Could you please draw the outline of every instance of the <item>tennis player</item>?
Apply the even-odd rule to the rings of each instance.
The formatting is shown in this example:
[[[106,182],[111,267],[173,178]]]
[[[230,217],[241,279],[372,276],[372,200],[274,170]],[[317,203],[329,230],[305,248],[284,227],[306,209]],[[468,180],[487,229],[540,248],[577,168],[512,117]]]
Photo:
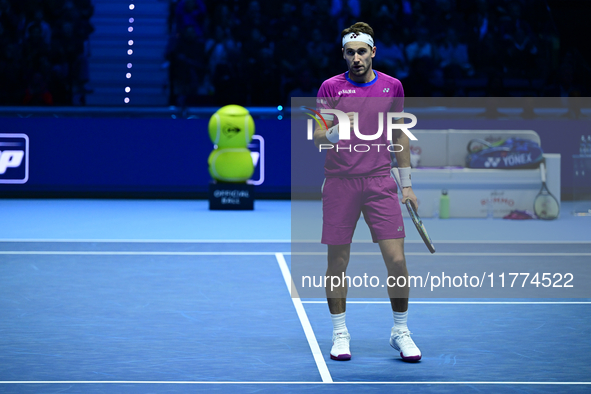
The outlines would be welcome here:
[[[409,141],[408,137],[398,129],[393,141],[388,141],[385,131],[377,141],[362,140],[352,131],[348,140],[341,140],[335,116],[323,114],[329,130],[317,126],[314,132],[314,142],[317,147],[333,145],[327,152],[325,164],[325,180],[322,193],[323,205],[323,220],[322,243],[328,245],[328,267],[325,275],[341,277],[346,271],[350,257],[350,246],[357,222],[362,212],[372,234],[373,242],[378,243],[389,275],[395,277],[408,276],[404,252],[404,225],[395,181],[390,175],[390,152],[383,147],[393,142],[402,146],[402,150],[396,153],[400,173],[403,202],[410,198],[417,206],[417,199],[411,187]],[[358,22],[342,31],[342,53],[349,71],[324,81],[317,96],[317,109],[336,109],[346,113],[352,130],[355,123],[353,113],[357,112],[359,132],[364,135],[375,134],[379,128],[377,112],[403,112],[403,87],[398,79],[372,69],[372,60],[376,55],[373,29],[366,23]],[[388,288],[394,321],[389,344],[397,350],[404,361],[417,361],[421,359],[421,352],[412,340],[407,324],[409,286],[405,288]],[[335,288],[325,287],[333,325],[333,345],[329,356],[335,360],[351,360],[350,335],[345,324],[347,283]],[[357,152],[349,147],[357,144],[371,144],[374,149],[368,152]],[[405,123],[400,117],[395,123]],[[383,144],[382,148],[377,151],[378,144]]]

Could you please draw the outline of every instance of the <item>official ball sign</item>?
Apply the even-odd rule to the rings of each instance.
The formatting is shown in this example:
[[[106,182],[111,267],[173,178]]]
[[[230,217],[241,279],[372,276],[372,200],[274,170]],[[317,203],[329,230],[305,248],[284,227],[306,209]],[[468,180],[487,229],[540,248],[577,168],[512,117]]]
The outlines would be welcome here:
[[[0,133],[0,184],[23,184],[27,182],[29,177],[29,140],[27,134],[6,134]]]
[[[243,183],[221,183],[219,182],[210,184],[209,196],[210,210],[254,210],[254,185]]]

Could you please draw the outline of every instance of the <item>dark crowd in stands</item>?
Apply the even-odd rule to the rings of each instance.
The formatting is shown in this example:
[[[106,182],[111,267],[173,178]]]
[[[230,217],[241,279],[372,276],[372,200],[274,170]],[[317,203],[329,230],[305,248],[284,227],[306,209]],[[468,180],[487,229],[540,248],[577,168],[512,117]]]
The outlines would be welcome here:
[[[589,92],[575,82],[588,66],[578,53],[565,50],[545,1],[529,0],[293,0],[276,1],[212,0],[177,0],[171,2],[169,23],[170,37],[166,53],[171,85],[170,104],[183,106],[233,103],[247,105],[266,105],[289,104],[289,97],[314,96],[323,80],[347,70],[341,55],[340,31],[358,21],[368,22],[374,28],[377,51],[373,68],[401,79],[407,96],[421,97],[486,96],[586,96]]]
[[[340,31],[358,21],[365,21],[374,28],[377,50],[373,68],[401,79],[407,96],[415,97],[532,96],[589,96],[591,68],[578,51],[562,42],[547,2],[539,0],[261,0],[160,0],[169,2],[169,37],[165,55],[170,81],[170,105],[222,105],[229,102],[245,105],[266,105],[289,104],[289,97],[314,96],[322,81],[346,70],[341,53]],[[89,37],[94,30],[91,20],[94,10],[91,0],[0,0],[0,105],[83,105],[88,81]]]
[[[84,104],[85,83],[89,82],[88,63],[88,38],[94,29],[90,21],[94,10],[91,0],[0,0],[0,105],[61,105]]]

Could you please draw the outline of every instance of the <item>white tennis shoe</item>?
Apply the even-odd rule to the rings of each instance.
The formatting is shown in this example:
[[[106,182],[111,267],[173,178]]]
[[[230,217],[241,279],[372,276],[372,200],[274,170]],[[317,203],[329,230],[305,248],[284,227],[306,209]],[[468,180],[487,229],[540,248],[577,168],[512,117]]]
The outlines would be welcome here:
[[[407,361],[419,361],[422,356],[421,352],[416,345],[410,336],[411,332],[409,331],[395,331],[392,328],[390,340],[390,344],[395,350],[399,351],[401,356],[402,360]]]
[[[338,333],[334,333],[332,338],[333,344],[330,354],[331,359],[341,361],[351,360],[351,355],[349,343],[350,343],[350,335],[347,331]]]

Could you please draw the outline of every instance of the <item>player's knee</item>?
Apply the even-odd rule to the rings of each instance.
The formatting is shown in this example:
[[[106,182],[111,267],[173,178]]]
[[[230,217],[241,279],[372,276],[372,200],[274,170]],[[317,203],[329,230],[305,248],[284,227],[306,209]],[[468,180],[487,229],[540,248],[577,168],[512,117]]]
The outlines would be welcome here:
[[[347,259],[343,257],[338,257],[328,260],[327,275],[338,275],[345,272],[348,264],[348,259]]]
[[[405,259],[403,255],[397,255],[388,259],[386,263],[388,270],[391,271],[391,270],[396,271],[405,270],[406,268],[406,263]]]

